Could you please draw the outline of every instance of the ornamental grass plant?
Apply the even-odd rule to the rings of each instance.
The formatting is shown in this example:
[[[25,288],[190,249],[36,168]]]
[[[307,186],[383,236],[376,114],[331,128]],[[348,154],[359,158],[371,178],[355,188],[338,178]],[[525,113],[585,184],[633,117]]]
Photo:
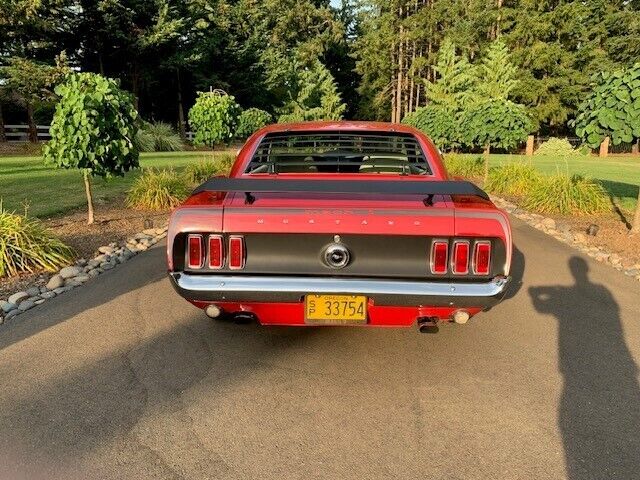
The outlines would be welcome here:
[[[126,202],[127,206],[135,209],[162,210],[168,210],[177,206],[189,195],[190,191],[182,175],[178,175],[173,169],[164,169],[160,170],[152,169],[146,169],[135,181],[133,185],[127,194]]]

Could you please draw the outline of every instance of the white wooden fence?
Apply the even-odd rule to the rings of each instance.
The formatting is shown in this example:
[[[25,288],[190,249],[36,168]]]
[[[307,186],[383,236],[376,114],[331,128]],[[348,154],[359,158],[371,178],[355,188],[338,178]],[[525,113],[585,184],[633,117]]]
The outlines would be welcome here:
[[[25,142],[29,141],[29,129],[28,125],[5,125],[5,134],[8,142]],[[37,136],[39,141],[46,141],[50,139],[49,129],[50,125],[37,125]],[[186,133],[186,138],[188,141],[192,141],[194,137],[194,133],[190,131]]]

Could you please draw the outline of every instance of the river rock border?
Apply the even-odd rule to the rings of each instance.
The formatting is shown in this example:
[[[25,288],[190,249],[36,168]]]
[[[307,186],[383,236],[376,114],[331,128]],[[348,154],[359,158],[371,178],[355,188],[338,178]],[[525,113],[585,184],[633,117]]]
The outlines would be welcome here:
[[[626,275],[640,281],[640,264],[631,265],[622,257],[618,254],[608,251],[604,247],[594,246],[590,246],[587,242],[587,237],[585,233],[574,231],[570,229],[569,225],[539,214],[529,212],[506,200],[499,197],[492,196],[492,200],[497,207],[524,221],[535,228],[542,231],[547,234],[552,236],[558,240],[575,248],[587,255],[602,263],[608,264],[617,270],[622,272]]]
[[[167,226],[147,229],[134,235],[120,244],[114,242],[98,248],[98,255],[89,260],[83,259],[77,260],[74,265],[65,267],[51,276],[45,286],[33,286],[23,291],[16,292],[5,299],[0,299],[0,325],[26,311],[48,300],[84,284],[92,278],[97,276],[121,263],[123,263],[137,254],[146,250],[166,236]]]

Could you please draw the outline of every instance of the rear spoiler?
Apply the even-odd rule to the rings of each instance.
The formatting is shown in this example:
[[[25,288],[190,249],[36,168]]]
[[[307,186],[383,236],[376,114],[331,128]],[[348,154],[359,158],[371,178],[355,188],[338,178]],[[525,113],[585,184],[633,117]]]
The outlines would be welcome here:
[[[312,180],[265,178],[256,179],[215,177],[210,179],[195,189],[193,195],[204,191],[221,192],[245,192],[247,203],[251,204],[255,199],[250,193],[282,193],[297,192],[343,194],[378,194],[407,195],[421,195],[425,197],[424,201],[425,205],[432,205],[433,195],[467,195],[476,196],[489,200],[488,194],[473,183],[466,181],[398,180]]]

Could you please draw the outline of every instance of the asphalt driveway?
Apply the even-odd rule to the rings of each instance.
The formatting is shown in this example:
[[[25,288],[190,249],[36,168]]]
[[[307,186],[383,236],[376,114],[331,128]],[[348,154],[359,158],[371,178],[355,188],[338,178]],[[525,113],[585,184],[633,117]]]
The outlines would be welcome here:
[[[164,272],[163,248],[154,248],[81,287],[19,316],[11,325],[0,327],[0,479],[90,478],[353,479],[397,478],[402,479],[625,479],[640,478],[640,284],[514,219],[516,279],[508,300],[464,326],[445,325],[437,335],[420,335],[416,329],[286,328],[213,322],[174,294]]]

